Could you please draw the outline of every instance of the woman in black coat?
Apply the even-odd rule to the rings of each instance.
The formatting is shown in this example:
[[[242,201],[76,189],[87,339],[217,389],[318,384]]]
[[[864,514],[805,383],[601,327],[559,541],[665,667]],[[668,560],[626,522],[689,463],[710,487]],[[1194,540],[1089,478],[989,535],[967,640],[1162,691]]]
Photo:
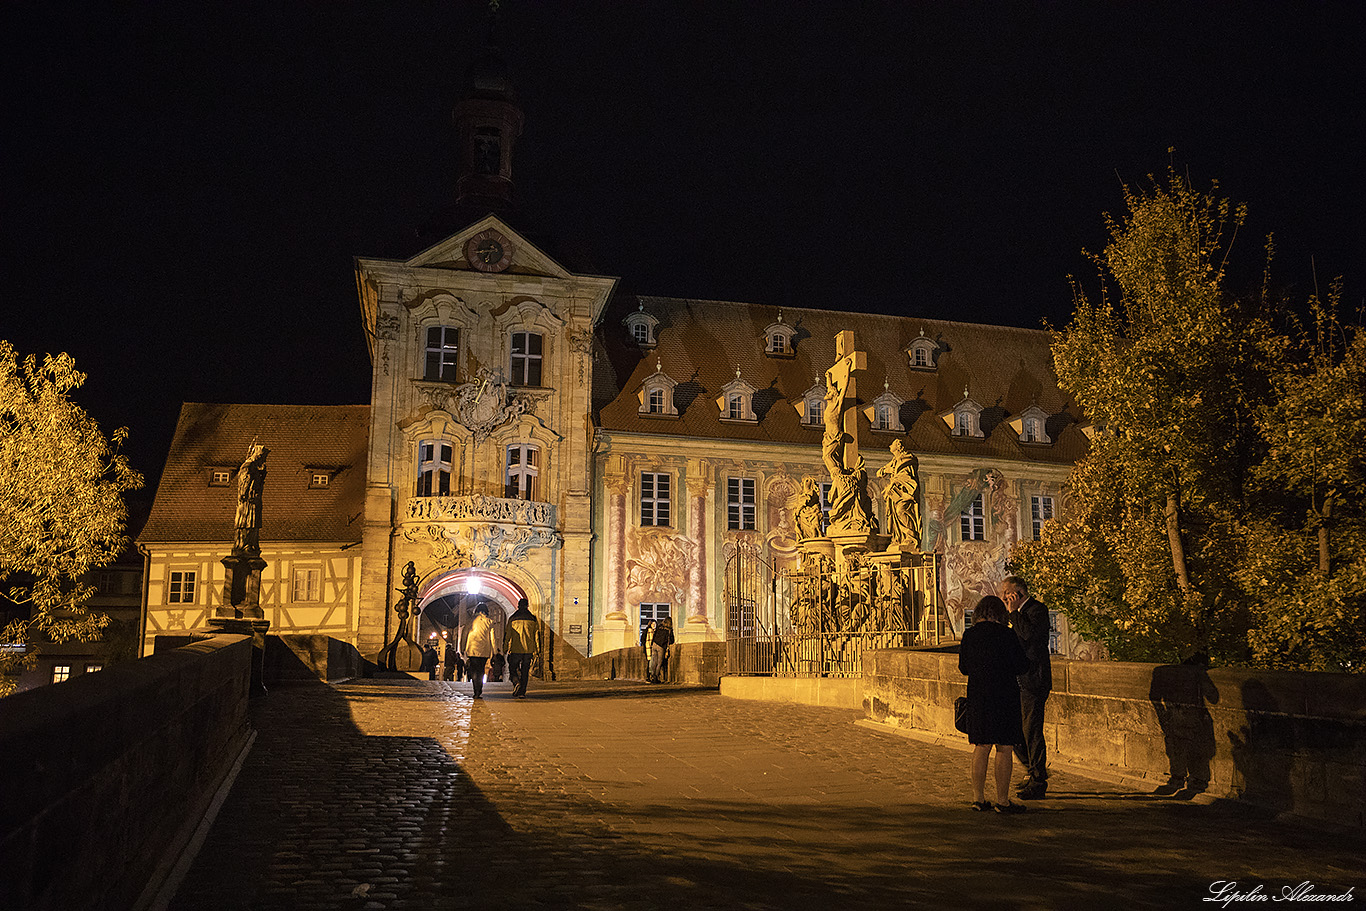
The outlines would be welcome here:
[[[1025,809],[1023,805],[1010,803],[1009,793],[1014,745],[1024,742],[1017,675],[1027,671],[1029,663],[1016,634],[1009,626],[1006,607],[998,597],[986,596],[974,608],[975,624],[963,635],[959,652],[959,671],[968,676],[967,695],[967,736],[973,747],[971,770],[974,810],[984,811],[992,808],[984,795],[987,766],[992,747],[996,748],[995,777],[998,813],[1018,813]]]

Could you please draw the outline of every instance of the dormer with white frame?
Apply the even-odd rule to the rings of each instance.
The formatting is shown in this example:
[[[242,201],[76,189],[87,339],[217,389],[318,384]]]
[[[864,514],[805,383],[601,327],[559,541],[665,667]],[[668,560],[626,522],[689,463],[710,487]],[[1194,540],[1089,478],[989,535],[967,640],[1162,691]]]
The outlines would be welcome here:
[[[674,390],[678,383],[662,371],[662,363],[657,360],[655,373],[645,378],[637,395],[640,401],[639,414],[652,417],[667,418],[675,418],[679,416],[674,400]]]
[[[861,410],[869,422],[871,431],[882,433],[905,433],[905,428],[901,425],[900,410],[903,400],[895,394],[890,392],[889,381],[884,381],[884,393]]]
[[[737,366],[735,372],[735,379],[723,386],[720,394],[716,399],[720,418],[723,422],[742,423],[757,423],[757,417],[753,409],[753,395],[758,390],[741,377],[741,369]]]
[[[1011,427],[1015,430],[1019,441],[1023,443],[1047,445],[1053,442],[1046,432],[1046,424],[1049,414],[1036,404],[1032,404],[1009,422]]]
[[[808,428],[823,430],[823,413],[825,405],[826,388],[822,377],[817,375],[813,386],[804,392],[800,400],[791,403],[798,414],[801,425]]]
[[[779,311],[776,322],[769,324],[765,329],[765,353],[768,357],[789,358],[795,357],[795,351],[793,341],[796,331],[794,327],[784,323],[781,311]]]
[[[951,410],[940,413],[940,418],[947,424],[951,436],[958,438],[973,439],[983,439],[984,435],[981,428],[980,417],[983,407],[970,398],[968,387],[963,389],[963,398]]]
[[[940,347],[938,343],[924,334],[925,329],[921,328],[919,337],[911,342],[907,349],[908,362],[911,369],[931,371],[937,369],[937,361],[940,351]]]
[[[656,331],[660,320],[644,310],[643,302],[640,302],[636,311],[629,313],[622,321],[631,337],[641,349],[651,349],[657,344]]]

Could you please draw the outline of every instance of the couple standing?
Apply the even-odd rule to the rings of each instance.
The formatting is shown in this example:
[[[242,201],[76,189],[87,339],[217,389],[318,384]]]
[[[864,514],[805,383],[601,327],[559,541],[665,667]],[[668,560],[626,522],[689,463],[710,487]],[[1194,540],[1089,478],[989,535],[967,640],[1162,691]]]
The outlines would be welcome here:
[[[1013,755],[1018,754],[1029,775],[1016,789],[1021,800],[1041,799],[1046,795],[1048,772],[1043,728],[1044,708],[1052,683],[1049,653],[1049,615],[1045,606],[1029,595],[1027,583],[1020,577],[1011,575],[1001,583],[998,596],[985,596],[974,609],[974,626],[965,632],[960,646],[959,671],[968,676],[966,733],[973,748],[971,771],[974,810],[985,811],[993,808],[985,798],[985,782],[991,747],[996,746],[995,779],[998,813],[1023,813],[1025,806],[1009,800]]]
[[[525,698],[533,658],[540,652],[540,634],[539,623],[530,611],[527,599],[521,598],[516,610],[506,621],[502,652],[507,656],[514,697]],[[495,637],[487,602],[480,602],[476,608],[466,640],[464,650],[475,699],[482,699],[485,666],[489,658],[500,653]]]

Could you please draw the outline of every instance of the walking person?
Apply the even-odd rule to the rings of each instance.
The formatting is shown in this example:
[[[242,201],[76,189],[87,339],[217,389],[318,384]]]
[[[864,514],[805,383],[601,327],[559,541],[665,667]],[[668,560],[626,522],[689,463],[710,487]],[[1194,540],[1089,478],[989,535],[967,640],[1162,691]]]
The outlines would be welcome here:
[[[651,620],[642,630],[640,641],[643,653],[643,658],[647,682],[649,682],[651,677],[650,671],[652,644],[653,637],[656,627],[655,621]]]
[[[669,647],[675,642],[671,618],[665,617],[659,621],[651,638],[651,660],[649,682],[658,683],[664,683],[663,676],[667,671],[667,654]]]
[[[536,618],[529,610],[527,599],[523,598],[518,601],[518,608],[509,618],[505,628],[503,648],[507,655],[511,679],[513,683],[513,694],[515,698],[525,698],[533,659],[540,651],[540,626]]]
[[[453,644],[449,639],[447,633],[442,633],[445,640],[443,659],[443,678],[446,682],[455,680],[456,660],[456,650]]]
[[[1043,730],[1046,701],[1051,691],[1052,680],[1049,650],[1050,624],[1048,609],[1042,603],[1030,596],[1027,583],[1021,577],[1013,575],[1002,581],[999,591],[1008,611],[1010,625],[1014,630],[1029,661],[1028,669],[1019,676],[1020,705],[1024,738],[1016,753],[1029,776],[1017,786],[1017,794],[1024,800],[1042,799],[1046,795],[1048,774],[1046,745]]]
[[[487,602],[480,602],[476,608],[469,628],[464,646],[464,653],[475,699],[482,699],[485,669],[485,665],[490,658],[498,653],[493,624],[490,618]]]
[[[438,668],[439,660],[438,654],[434,640],[427,645],[423,651],[423,657],[419,668],[419,672],[427,672],[430,680],[436,680]]]
[[[999,813],[1017,813],[1025,811],[1025,805],[1011,802],[1009,794],[1014,748],[1024,740],[1020,710],[1020,688],[1016,678],[1029,668],[1029,662],[1016,634],[1011,631],[1005,603],[995,596],[985,596],[974,608],[975,623],[962,637],[959,652],[959,671],[968,677],[966,734],[973,747],[970,772],[974,810],[986,811],[993,807],[985,798],[986,777],[991,751],[995,747],[994,781],[997,801],[994,809]]]

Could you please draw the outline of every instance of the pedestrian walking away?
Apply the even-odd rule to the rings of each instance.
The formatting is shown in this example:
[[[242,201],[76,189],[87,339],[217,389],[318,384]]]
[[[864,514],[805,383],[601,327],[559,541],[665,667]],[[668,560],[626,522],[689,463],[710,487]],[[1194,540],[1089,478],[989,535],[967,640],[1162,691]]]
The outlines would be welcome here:
[[[489,659],[498,653],[493,624],[489,616],[489,608],[487,602],[480,602],[475,610],[464,645],[464,652],[475,699],[482,699],[485,666]]]
[[[438,654],[434,640],[428,644],[424,649],[421,663],[419,668],[419,672],[427,672],[430,680],[436,680],[439,661]]]
[[[975,624],[963,634],[959,650],[959,671],[968,677],[966,732],[972,748],[970,772],[974,810],[985,811],[993,808],[985,796],[987,769],[993,745],[996,751],[994,774],[996,797],[995,811],[999,813],[1018,813],[1024,810],[1024,804],[1011,803],[1009,793],[1014,747],[1024,740],[1021,720],[1018,676],[1028,668],[1029,662],[1017,637],[1008,626],[1008,615],[1004,601],[994,596],[985,596],[974,608]]]
[[[1029,668],[1019,676],[1020,704],[1024,739],[1016,754],[1029,775],[1017,786],[1017,792],[1023,800],[1040,799],[1046,795],[1048,777],[1046,743],[1043,732],[1045,706],[1052,686],[1051,663],[1049,652],[1050,626],[1048,609],[1042,603],[1030,596],[1027,583],[1022,577],[1012,575],[1002,581],[999,591],[1008,612],[1010,625],[1017,635],[1029,661]]]
[[[508,657],[509,670],[515,698],[525,698],[534,657],[540,653],[540,626],[534,614],[530,612],[527,599],[523,598],[519,600],[517,609],[509,618],[505,628],[503,648]]]
[[[456,659],[456,650],[447,637],[444,648],[443,663],[443,679],[447,681],[451,681],[455,679]],[[449,634],[443,633],[443,638]]]

